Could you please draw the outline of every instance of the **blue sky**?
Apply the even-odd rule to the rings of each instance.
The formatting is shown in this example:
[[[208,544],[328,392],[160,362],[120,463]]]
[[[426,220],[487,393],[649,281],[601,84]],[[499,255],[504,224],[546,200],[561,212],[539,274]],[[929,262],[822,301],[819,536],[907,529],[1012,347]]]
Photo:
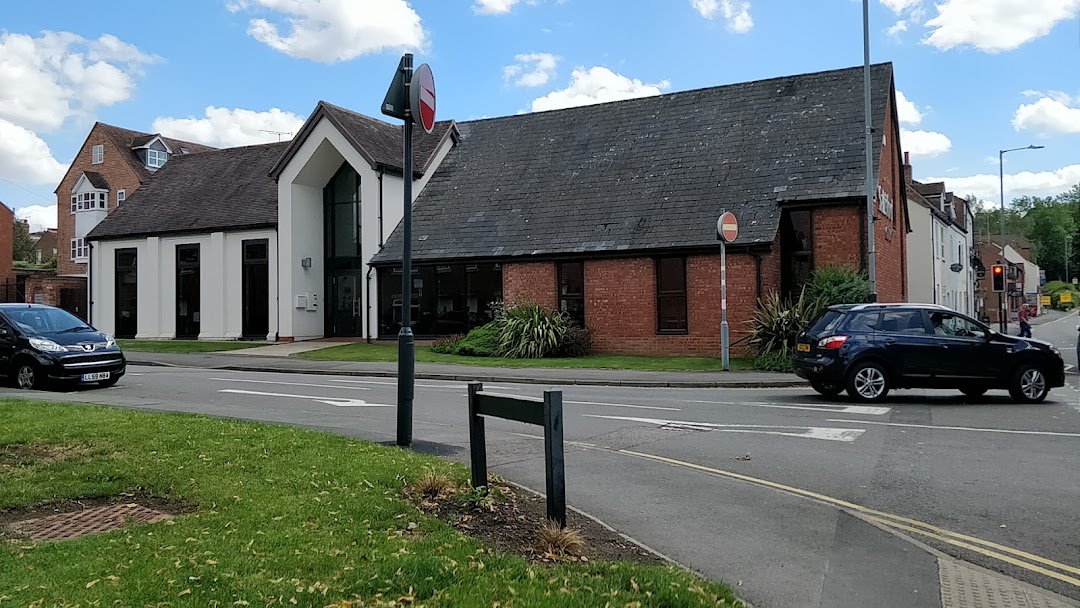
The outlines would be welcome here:
[[[403,48],[433,66],[439,95],[439,118],[473,119],[857,65],[862,63],[861,3],[853,0],[351,0],[190,0],[180,3],[99,2],[90,6],[83,0],[55,0],[49,3],[11,2],[0,19],[0,199],[38,224],[55,222],[53,189],[95,120],[220,146],[251,144],[278,138],[259,130],[295,131],[320,98],[375,116]],[[871,0],[872,60],[895,62],[898,89],[904,96],[902,145],[912,152],[916,179],[945,178],[951,190],[997,201],[997,150],[1036,144],[1047,148],[1007,155],[1007,195],[1055,194],[1080,181],[1080,0]]]

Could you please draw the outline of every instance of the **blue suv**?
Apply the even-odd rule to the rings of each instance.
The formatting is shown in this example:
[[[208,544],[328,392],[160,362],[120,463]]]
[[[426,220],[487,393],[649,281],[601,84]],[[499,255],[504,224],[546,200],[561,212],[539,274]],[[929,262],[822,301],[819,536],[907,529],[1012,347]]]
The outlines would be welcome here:
[[[926,304],[866,304],[829,307],[809,329],[798,336],[793,362],[795,373],[808,380],[816,392],[832,397],[844,390],[854,399],[873,402],[885,399],[890,390],[907,388],[956,389],[971,397],[977,397],[992,389],[1008,389],[1014,400],[1024,403],[1042,402],[1052,388],[1064,386],[1064,364],[1058,349],[1046,342],[1001,334],[978,322],[945,307]]]

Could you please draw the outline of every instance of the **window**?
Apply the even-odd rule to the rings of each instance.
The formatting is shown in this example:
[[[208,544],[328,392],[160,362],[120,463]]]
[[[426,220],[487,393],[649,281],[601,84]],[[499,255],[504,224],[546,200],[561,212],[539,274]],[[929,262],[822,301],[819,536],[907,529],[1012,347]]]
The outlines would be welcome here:
[[[575,262],[559,263],[558,268],[559,302],[559,310],[567,314],[583,328],[585,324],[584,289],[583,262]]]
[[[663,258],[656,261],[657,273],[657,291],[658,333],[684,333],[688,332],[686,258]]]
[[[77,210],[78,200],[78,196],[76,195],[72,195],[71,198],[71,204],[70,209],[71,213],[75,213]]]
[[[165,164],[168,156],[166,152],[152,149],[147,149],[147,166],[150,168],[159,168]]]
[[[181,154],[185,154],[185,155],[189,153],[189,151],[187,148],[183,147],[181,147],[180,150]]]
[[[104,146],[101,144],[92,146],[92,164],[102,164],[103,162]]]
[[[71,208],[72,212],[80,211],[101,210],[107,210],[108,191],[97,191],[95,192],[87,192],[72,196],[71,200],[72,204]]]
[[[89,257],[89,244],[82,238],[71,240],[71,260],[83,260]]]
[[[937,312],[933,312],[930,316],[934,332],[937,335],[966,338],[983,338],[986,334],[986,329],[972,321],[951,313]]]
[[[858,314],[848,323],[847,330],[851,331],[868,332],[872,332],[876,331],[879,325],[880,314],[877,312],[863,312]]]
[[[882,314],[881,325],[881,331],[893,333],[912,334],[927,334],[926,329],[921,311],[915,310],[907,311],[887,311]]]
[[[118,206],[126,200],[126,190],[122,189],[117,189],[116,200]]]

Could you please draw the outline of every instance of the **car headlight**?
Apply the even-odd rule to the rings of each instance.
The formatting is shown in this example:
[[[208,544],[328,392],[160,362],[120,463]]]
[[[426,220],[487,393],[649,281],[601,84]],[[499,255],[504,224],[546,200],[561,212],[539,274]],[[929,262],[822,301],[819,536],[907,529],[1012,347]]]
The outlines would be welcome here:
[[[39,338],[30,338],[29,342],[32,347],[43,352],[67,352],[66,348],[51,340]]]
[[[1061,354],[1060,350],[1056,347],[1051,347],[1051,352],[1056,355],[1060,357],[1062,355]]]
[[[111,348],[116,346],[116,342],[114,338],[110,335],[106,335],[106,343],[105,348]]]

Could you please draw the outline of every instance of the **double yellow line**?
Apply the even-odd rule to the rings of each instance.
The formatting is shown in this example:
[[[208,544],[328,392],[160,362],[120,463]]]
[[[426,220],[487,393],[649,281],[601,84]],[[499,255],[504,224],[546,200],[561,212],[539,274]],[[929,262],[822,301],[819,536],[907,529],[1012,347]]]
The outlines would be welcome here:
[[[1075,586],[1080,587],[1080,569],[1023,551],[948,530],[912,519],[875,510],[840,499],[782,484],[741,474],[656,455],[628,450],[610,450],[617,453],[699,471],[715,476],[737,480],[777,490],[845,509],[859,514],[866,519],[882,526],[926,537],[980,554]]]

